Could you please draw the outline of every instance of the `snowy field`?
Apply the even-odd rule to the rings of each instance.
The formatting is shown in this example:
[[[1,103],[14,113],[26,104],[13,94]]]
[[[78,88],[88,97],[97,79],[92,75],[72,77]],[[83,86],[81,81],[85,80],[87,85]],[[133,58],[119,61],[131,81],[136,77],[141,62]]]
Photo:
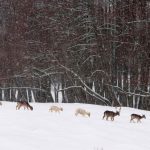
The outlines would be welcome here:
[[[15,110],[16,103],[3,102],[3,104],[0,109],[0,149],[3,150],[150,150],[150,112],[128,108],[122,108],[120,117],[116,116],[114,122],[102,120],[103,112],[106,110],[111,110],[115,111],[115,108],[95,105],[79,104],[55,104],[55,105],[64,107],[64,111],[59,114],[48,112],[49,107],[54,104],[48,103],[50,104],[32,103],[30,104],[34,107],[34,111],[24,110]],[[132,113],[145,114],[147,118],[142,120],[142,123],[130,123],[130,114]],[[74,115],[76,108],[80,108],[78,107],[86,109],[91,112],[91,118],[79,116]]]

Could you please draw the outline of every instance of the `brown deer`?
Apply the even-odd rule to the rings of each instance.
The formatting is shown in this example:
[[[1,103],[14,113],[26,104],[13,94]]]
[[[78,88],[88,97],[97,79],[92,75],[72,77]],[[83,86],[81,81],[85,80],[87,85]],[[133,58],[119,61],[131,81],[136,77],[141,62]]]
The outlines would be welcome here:
[[[64,110],[63,109],[62,107],[54,106],[50,106],[52,107],[48,110],[52,112],[55,111],[53,112],[58,112],[61,113],[59,112]]]
[[[26,108],[32,110],[33,110],[33,107],[26,101],[18,101],[16,106],[16,110],[18,110],[22,107],[24,107],[25,110]]]
[[[119,116],[120,116],[120,112],[118,111],[114,112],[112,111],[108,111],[108,110],[104,112],[103,120],[106,116],[106,120],[108,120],[110,116],[112,122],[113,120],[114,122],[114,117],[118,115]]]
[[[79,114],[83,116],[86,116],[86,114],[89,118],[90,116],[90,112],[87,111],[81,108],[77,108],[79,109],[76,109],[75,115],[77,116]]]
[[[142,115],[135,114],[131,114],[131,117],[130,122],[132,122],[133,120],[133,123],[136,118],[138,124],[138,122],[141,122],[141,119],[144,118],[146,119],[146,116],[144,115],[140,116]]]

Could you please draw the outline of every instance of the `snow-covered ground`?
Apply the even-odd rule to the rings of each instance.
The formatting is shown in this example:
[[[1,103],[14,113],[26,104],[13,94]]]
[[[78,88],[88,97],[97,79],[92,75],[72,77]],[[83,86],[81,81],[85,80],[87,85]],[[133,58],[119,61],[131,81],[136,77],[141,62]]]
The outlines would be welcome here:
[[[48,103],[50,104],[32,103],[30,104],[34,107],[34,111],[24,110],[15,110],[16,104],[15,102],[4,102],[0,109],[0,149],[3,150],[150,150],[150,112],[128,108],[122,108],[120,117],[116,116],[114,122],[102,120],[103,113],[106,109],[115,111],[115,108],[95,105],[81,104],[55,104],[55,105],[64,107],[64,111],[59,114],[48,112],[49,107],[54,104]],[[142,123],[129,123],[131,113],[145,114],[147,118],[142,120]],[[91,112],[91,118],[79,116],[74,115],[76,108],[81,107]]]

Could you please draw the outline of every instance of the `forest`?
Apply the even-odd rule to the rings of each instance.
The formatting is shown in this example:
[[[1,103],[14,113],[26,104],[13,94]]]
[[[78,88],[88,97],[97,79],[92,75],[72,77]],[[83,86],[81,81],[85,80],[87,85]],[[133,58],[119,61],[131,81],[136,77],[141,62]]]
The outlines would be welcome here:
[[[0,89],[0,99],[3,101],[18,101],[21,99],[25,99],[30,102],[44,102],[83,103],[114,106],[126,106],[141,109],[150,110],[150,0],[35,0],[0,0]]]

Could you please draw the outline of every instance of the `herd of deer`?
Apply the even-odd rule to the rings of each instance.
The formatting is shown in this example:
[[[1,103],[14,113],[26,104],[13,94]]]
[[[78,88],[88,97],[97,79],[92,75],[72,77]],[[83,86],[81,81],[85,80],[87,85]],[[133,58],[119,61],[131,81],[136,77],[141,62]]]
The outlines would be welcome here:
[[[107,111],[105,111],[102,119],[106,118],[106,120],[109,120],[109,117],[111,121],[114,121],[114,117],[116,116],[120,116],[121,107],[120,106],[119,111],[114,112],[112,111],[105,110]],[[32,110],[33,110],[33,107],[26,101],[18,101],[16,106],[16,110],[19,110],[22,106],[25,110],[26,108]],[[145,115],[141,115],[143,116],[136,114],[131,114],[130,118],[130,122],[134,122],[135,119],[138,122],[136,123],[141,122],[141,119],[144,118],[146,119]],[[76,108],[75,115],[76,117],[79,114],[83,116],[87,116],[90,117],[90,112],[86,111],[85,109],[79,108],[77,110]],[[59,112],[64,110],[63,109],[62,107],[55,106],[51,106],[49,110],[51,112],[56,112],[61,113]],[[1,105],[2,105],[1,101],[0,104]]]

